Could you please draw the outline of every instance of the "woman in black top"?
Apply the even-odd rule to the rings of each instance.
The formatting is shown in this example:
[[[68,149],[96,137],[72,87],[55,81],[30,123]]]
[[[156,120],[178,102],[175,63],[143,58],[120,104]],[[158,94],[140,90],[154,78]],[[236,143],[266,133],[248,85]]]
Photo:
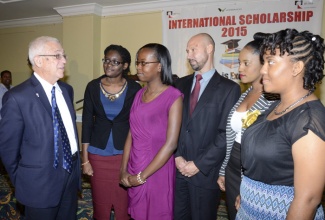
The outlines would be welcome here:
[[[275,33],[266,35],[261,50],[264,62],[261,72],[263,76],[262,80],[265,92],[278,93],[281,99],[277,101],[248,128],[243,135],[242,140],[241,156],[244,175],[240,188],[241,202],[236,219],[325,219],[321,201],[325,183],[325,109],[323,105],[314,93],[315,87],[323,78],[324,62],[324,39],[307,31],[299,32],[294,29],[286,29]]]
[[[129,219],[127,212],[127,191],[119,185],[119,175],[120,167],[124,145],[129,129],[129,115],[135,94],[142,87],[133,80],[127,78],[127,75],[130,71],[131,56],[127,49],[118,45],[110,45],[104,50],[103,66],[105,74],[102,76],[89,82],[85,91],[82,121],[82,139],[83,159],[82,168],[84,174],[91,176],[91,180],[93,203],[94,212],[93,217],[98,220],[105,219],[109,219],[110,209],[113,205],[117,219]]]

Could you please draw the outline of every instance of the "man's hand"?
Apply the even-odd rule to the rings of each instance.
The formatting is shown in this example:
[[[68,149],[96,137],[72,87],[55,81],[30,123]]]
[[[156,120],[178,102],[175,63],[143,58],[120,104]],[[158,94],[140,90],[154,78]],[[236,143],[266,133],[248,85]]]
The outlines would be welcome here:
[[[187,161],[181,156],[177,157],[175,159],[176,168],[179,170],[187,164]]]
[[[185,166],[182,167],[178,170],[182,173],[181,174],[187,177],[191,177],[198,173],[199,171],[199,170],[196,166],[193,161],[188,161]]]

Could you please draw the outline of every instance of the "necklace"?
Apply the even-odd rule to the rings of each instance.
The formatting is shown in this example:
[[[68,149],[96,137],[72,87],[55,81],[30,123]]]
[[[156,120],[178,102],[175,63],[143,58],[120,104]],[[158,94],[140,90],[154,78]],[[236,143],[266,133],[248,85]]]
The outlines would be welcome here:
[[[148,92],[149,93],[147,90],[148,89],[147,87],[143,94],[143,100],[146,102],[152,101],[153,99],[164,91],[164,88],[161,89],[157,91],[155,91],[151,93],[152,97],[150,97],[146,98],[145,95],[146,92],[148,95],[149,96]]]
[[[253,94],[259,94],[263,93],[263,89],[262,91],[254,91],[254,93],[251,89],[250,93]]]
[[[256,94],[263,93],[263,89],[258,91],[253,91],[253,87],[249,92],[249,93],[254,94]],[[257,89],[256,88],[256,90],[257,90]]]
[[[289,109],[293,107],[304,99],[308,97],[308,96],[312,94],[312,93],[310,90],[307,94],[296,101],[292,104],[290,105],[282,111],[281,112],[277,112],[276,110],[281,103],[281,100],[276,107],[275,107],[273,112],[274,112],[275,115],[281,115],[287,111]]]
[[[108,93],[104,88],[101,82],[100,84],[100,88],[105,97],[109,99],[110,101],[114,101],[118,98],[120,97],[120,96],[124,91],[127,85],[127,81],[126,80],[120,91],[114,94]]]
[[[253,88],[251,91],[248,91],[253,94],[258,93],[262,93],[263,91],[264,90],[256,91],[253,92]]]

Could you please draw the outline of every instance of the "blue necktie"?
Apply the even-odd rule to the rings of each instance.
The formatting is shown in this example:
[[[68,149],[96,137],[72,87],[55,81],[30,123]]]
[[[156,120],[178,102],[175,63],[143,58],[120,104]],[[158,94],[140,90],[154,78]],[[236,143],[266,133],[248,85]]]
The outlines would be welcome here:
[[[71,173],[72,169],[72,157],[70,145],[66,130],[63,123],[60,112],[57,105],[56,101],[55,92],[55,87],[53,87],[51,92],[52,94],[52,115],[53,119],[54,137],[54,165],[53,163],[54,168],[58,168],[59,158],[59,153],[58,149],[61,142],[63,154],[63,168],[68,171],[67,172]]]

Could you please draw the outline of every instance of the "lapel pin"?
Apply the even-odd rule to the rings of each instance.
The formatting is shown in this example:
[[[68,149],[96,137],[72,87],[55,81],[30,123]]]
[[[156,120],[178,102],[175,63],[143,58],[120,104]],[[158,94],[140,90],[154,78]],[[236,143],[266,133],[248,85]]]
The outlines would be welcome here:
[[[39,95],[40,94],[36,93],[36,96],[39,97]]]

